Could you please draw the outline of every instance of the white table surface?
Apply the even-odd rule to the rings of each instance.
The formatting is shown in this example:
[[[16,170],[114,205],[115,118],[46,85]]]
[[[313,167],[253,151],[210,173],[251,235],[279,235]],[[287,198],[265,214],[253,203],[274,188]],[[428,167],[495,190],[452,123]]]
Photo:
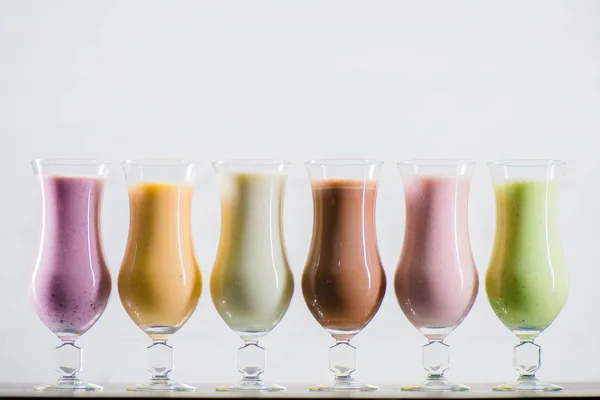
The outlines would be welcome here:
[[[379,385],[380,389],[376,391],[366,392],[310,392],[307,385],[288,385],[287,390],[282,392],[257,393],[219,392],[213,391],[216,385],[206,384],[197,384],[195,392],[159,392],[155,393],[141,392],[129,392],[124,389],[125,385],[106,385],[102,392],[35,392],[30,384],[0,384],[0,397],[97,397],[101,398],[122,397],[138,398],[151,397],[190,398],[245,398],[268,397],[285,399],[302,398],[326,399],[345,398],[383,399],[400,398],[430,399],[441,398],[463,398],[467,399],[490,398],[549,398],[600,397],[600,382],[594,383],[567,383],[553,382],[564,387],[564,391],[545,393],[517,392],[495,392],[491,390],[492,384],[473,384],[468,392],[443,393],[404,392],[399,390],[396,385]]]

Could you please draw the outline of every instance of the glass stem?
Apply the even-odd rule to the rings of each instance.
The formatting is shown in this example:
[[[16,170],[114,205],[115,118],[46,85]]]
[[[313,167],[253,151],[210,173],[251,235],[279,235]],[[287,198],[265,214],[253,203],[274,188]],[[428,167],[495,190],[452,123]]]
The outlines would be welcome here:
[[[152,374],[152,381],[162,381],[169,380],[168,374],[174,369],[174,363],[173,348],[167,344],[167,340],[153,340],[153,343],[148,348],[148,369]]]
[[[238,369],[243,375],[243,380],[250,381],[255,381],[259,380],[259,376],[264,372],[266,364],[266,352],[264,348],[259,345],[257,340],[245,340],[243,346],[238,349]]]
[[[61,345],[55,348],[56,366],[56,371],[60,373],[59,381],[74,381],[78,380],[77,375],[82,369],[82,349],[75,345],[75,340],[63,340]]]
[[[533,339],[521,339],[519,344],[514,347],[514,366],[520,375],[519,380],[535,380],[535,373],[541,368],[541,347],[534,343]]]
[[[438,380],[443,379],[445,371],[449,368],[450,352],[449,346],[444,343],[442,339],[431,340],[431,338],[428,343],[422,347],[422,361],[424,369],[428,372],[427,380]]]
[[[330,369],[335,375],[335,381],[347,381],[351,380],[351,373],[356,370],[356,348],[349,343],[349,340],[336,340],[336,344],[330,347],[329,356],[329,365]]]

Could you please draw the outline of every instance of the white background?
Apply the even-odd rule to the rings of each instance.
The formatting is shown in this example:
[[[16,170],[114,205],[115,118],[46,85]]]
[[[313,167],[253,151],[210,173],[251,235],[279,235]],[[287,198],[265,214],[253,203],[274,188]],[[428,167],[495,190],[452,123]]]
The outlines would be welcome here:
[[[0,381],[37,382],[53,379],[53,349],[59,342],[38,320],[28,299],[28,285],[38,244],[40,213],[38,187],[28,162],[35,157],[100,157],[115,163],[105,191],[103,214],[104,247],[113,277],[117,276],[128,230],[128,199],[120,161],[125,158],[161,156],[189,157],[205,163],[193,205],[194,248],[206,283],[197,311],[172,341],[176,351],[176,379],[194,382],[223,382],[237,379],[236,350],[241,342],[220,319],[206,289],[219,234],[219,203],[210,162],[220,158],[245,157],[284,158],[293,162],[286,193],[284,228],[289,258],[297,282],[290,312],[264,342],[268,355],[267,378],[280,382],[322,382],[332,379],[327,367],[327,349],[333,342],[307,311],[298,285],[312,230],[312,200],[303,161],[321,157],[370,157],[385,160],[377,211],[379,247],[389,281],[393,274],[403,239],[404,201],[396,160],[421,157],[464,157],[479,161],[470,197],[470,227],[473,251],[481,279],[485,273],[492,243],[494,220],[493,194],[485,162],[497,158],[559,158],[568,162],[561,198],[561,232],[572,283],[570,297],[558,320],[538,339],[544,350],[541,378],[560,381],[598,379],[600,304],[598,261],[600,206],[597,164],[600,117],[600,3],[591,1],[323,1],[215,1],[0,1],[0,97],[1,171],[0,245],[3,263],[0,284]],[[420,347],[425,340],[404,318],[390,285],[379,313],[354,342],[358,349],[359,369],[355,377],[374,383],[407,383],[421,378]],[[451,379],[467,382],[498,382],[516,377],[512,368],[512,346],[517,341],[492,313],[482,287],[472,313],[448,340],[452,350]],[[104,317],[79,341],[84,350],[85,377],[96,382],[136,382],[147,379],[145,347],[150,341],[127,317],[114,290]]]

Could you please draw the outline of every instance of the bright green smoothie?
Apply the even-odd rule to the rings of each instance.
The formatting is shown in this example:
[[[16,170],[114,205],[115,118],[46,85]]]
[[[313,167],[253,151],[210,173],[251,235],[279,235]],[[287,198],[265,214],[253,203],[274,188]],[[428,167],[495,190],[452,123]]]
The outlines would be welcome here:
[[[486,278],[486,289],[491,306],[500,320],[517,335],[527,336],[517,332],[530,332],[533,337],[550,325],[560,312],[566,300],[569,288],[569,277],[564,261],[559,237],[558,216],[559,184],[542,181],[512,181],[495,185],[496,209],[496,228],[494,248]]]

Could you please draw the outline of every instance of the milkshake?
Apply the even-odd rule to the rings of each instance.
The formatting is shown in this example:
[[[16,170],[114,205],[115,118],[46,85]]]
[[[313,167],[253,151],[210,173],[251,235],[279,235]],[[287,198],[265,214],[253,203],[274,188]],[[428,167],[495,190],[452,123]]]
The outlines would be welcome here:
[[[302,277],[302,290],[309,309],[315,319],[336,338],[351,338],[369,323],[380,307],[386,288],[386,278],[381,263],[378,251],[375,227],[375,204],[377,189],[377,182],[373,180],[317,180],[312,183],[314,214],[313,237],[307,261]]]
[[[128,183],[130,214],[128,239],[119,274],[118,287],[121,301],[126,311],[137,326],[153,340],[148,349],[148,371],[152,374],[150,382],[128,386],[126,390],[155,392],[194,391],[195,387],[171,380],[169,373],[175,369],[173,349],[167,342],[188,320],[196,308],[202,289],[201,274],[194,255],[191,227],[191,208],[193,185],[198,164],[184,159],[139,159],[123,161],[123,167]]]
[[[133,321],[154,340],[165,340],[186,322],[196,307],[201,292],[202,284],[200,272],[194,255],[191,232],[190,210],[193,186],[184,184],[156,183],[136,183],[129,186],[130,211],[130,224],[128,241],[118,280],[118,288],[122,304]]]
[[[478,277],[471,252],[468,230],[468,201],[470,181],[466,176],[457,178],[426,176],[405,177],[404,187],[406,203],[406,224],[404,244],[400,261],[395,276],[395,289],[398,301],[405,315],[413,325],[428,337],[439,335],[445,336],[461,323],[472,307],[478,291]]]
[[[34,173],[38,176],[42,195],[42,220],[40,244],[31,283],[31,297],[36,313],[43,323],[61,340],[61,344],[54,349],[55,359],[54,369],[60,374],[58,380],[52,383],[35,385],[34,391],[65,391],[69,392],[102,390],[101,386],[80,380],[78,374],[82,368],[82,350],[75,342],[96,323],[106,308],[111,290],[111,278],[103,256],[100,229],[100,211],[104,180],[108,173],[110,164],[94,159],[37,159],[32,162]]]
[[[309,310],[318,323],[334,338],[336,343],[329,349],[329,369],[336,375],[333,382],[309,387],[315,391],[363,391],[378,390],[376,386],[355,380],[351,375],[356,369],[356,348],[349,343],[356,335],[367,326],[380,308],[386,289],[386,278],[378,252],[375,218],[375,210],[378,184],[377,179],[383,163],[379,161],[366,159],[326,159],[308,161],[306,165],[311,180],[313,203],[313,230],[310,248],[302,276],[302,291]]]
[[[103,184],[103,180],[99,178],[51,176],[42,176],[41,181],[44,207],[41,243],[32,283],[32,295],[36,313],[45,325],[62,340],[74,341],[93,326],[105,310],[111,290],[111,278],[102,253],[99,216]]]
[[[241,380],[233,384],[218,386],[216,391],[275,391],[286,390],[283,386],[261,380],[266,364],[266,351],[258,342],[277,325],[288,309],[294,289],[294,280],[286,256],[282,228],[282,211],[284,191],[287,175],[284,171],[289,163],[275,160],[230,160],[213,163],[218,176],[221,202],[221,230],[218,250],[211,276],[211,292],[213,303],[224,322],[245,342],[238,352],[238,370],[243,374]]]
[[[221,218],[221,232],[218,250],[211,277],[211,294],[214,305],[225,323],[243,338],[261,337],[274,328],[288,309],[293,292],[294,280],[286,257],[282,233],[282,201],[286,178],[283,174],[268,173],[222,172],[220,176]]]
[[[557,318],[566,301],[569,289],[569,278],[560,243],[558,213],[560,180],[565,163],[555,160],[504,160],[490,163],[489,167],[494,184],[496,207],[496,226],[493,250],[486,276],[486,289],[490,305],[499,319],[519,340],[513,351],[513,365],[520,375],[516,381],[494,386],[495,391],[561,391],[561,386],[539,380],[535,375],[541,366],[541,347],[533,341]]]
[[[486,289],[492,308],[500,320],[512,331],[524,337],[531,335],[535,336],[548,327],[558,315],[566,301],[569,288],[569,279],[560,244],[558,221],[558,204],[559,184],[555,182],[533,181],[515,181],[495,184],[496,208],[497,217],[494,249],[486,276]]]
[[[467,386],[449,381],[444,375],[449,366],[449,346],[443,342],[446,338],[463,320],[471,309],[478,291],[478,277],[471,252],[468,229],[468,203],[471,172],[475,163],[462,160],[443,159],[439,160],[412,160],[398,163],[402,174],[406,207],[406,223],[403,248],[395,276],[395,291],[400,306],[407,319],[429,340],[423,347],[423,367],[427,372],[427,378],[421,383],[400,387],[403,391],[461,391],[470,390]]]

